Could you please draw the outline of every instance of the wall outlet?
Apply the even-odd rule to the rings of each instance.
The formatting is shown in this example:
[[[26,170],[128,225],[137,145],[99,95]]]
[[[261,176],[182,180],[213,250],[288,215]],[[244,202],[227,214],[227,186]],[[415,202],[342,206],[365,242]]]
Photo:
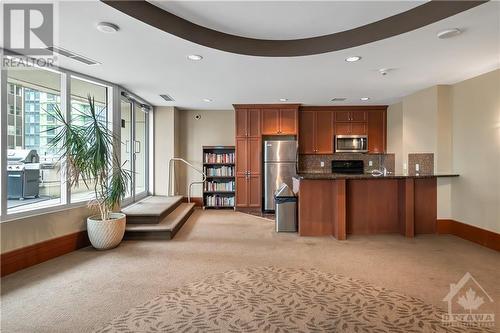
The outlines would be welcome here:
[[[419,164],[417,164],[419,163],[415,164],[415,168],[416,172],[418,172],[420,168]]]
[[[321,161],[320,164],[321,167],[323,168],[325,165],[324,161]]]
[[[373,161],[370,160],[369,162],[369,166],[373,166]]]

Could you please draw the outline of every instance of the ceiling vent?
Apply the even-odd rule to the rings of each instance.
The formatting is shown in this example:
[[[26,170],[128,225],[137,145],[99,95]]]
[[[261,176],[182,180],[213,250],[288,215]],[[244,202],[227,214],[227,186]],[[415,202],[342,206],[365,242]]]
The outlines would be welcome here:
[[[96,65],[100,64],[100,63],[91,59],[75,53],[71,51],[59,47],[51,46],[47,48],[47,49],[53,52],[72,59],[83,63],[87,65]]]
[[[339,97],[334,97],[336,98],[332,98],[331,101],[334,102],[345,101],[346,99],[347,98]]]
[[[166,94],[160,94],[160,98],[161,96],[165,101],[169,102],[173,102],[175,100],[172,97]]]

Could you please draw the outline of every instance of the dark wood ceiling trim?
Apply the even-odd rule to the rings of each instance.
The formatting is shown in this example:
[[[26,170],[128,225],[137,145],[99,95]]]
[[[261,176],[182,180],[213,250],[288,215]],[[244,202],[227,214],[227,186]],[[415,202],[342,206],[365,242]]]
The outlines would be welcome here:
[[[482,4],[488,1],[446,1],[434,0],[406,11],[372,23],[352,29],[322,36],[291,40],[269,40],[249,38],[225,33],[201,26],[177,16],[146,1],[131,1],[101,0],[106,4],[120,11],[145,23],[171,34],[197,44],[223,51],[239,54],[256,56],[277,57],[304,56],[336,51],[366,44],[391,37],[417,29],[436,22]]]

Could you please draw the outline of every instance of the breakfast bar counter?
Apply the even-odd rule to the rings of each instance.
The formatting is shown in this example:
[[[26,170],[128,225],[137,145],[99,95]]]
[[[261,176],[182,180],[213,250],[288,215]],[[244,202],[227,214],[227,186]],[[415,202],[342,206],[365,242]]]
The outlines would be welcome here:
[[[374,176],[370,174],[360,174],[352,175],[328,173],[299,173],[293,180],[293,190],[298,196],[298,220],[300,236],[325,236],[330,235],[340,240],[345,240],[348,234],[371,234],[398,233],[408,237],[413,237],[417,234],[435,233],[437,214],[437,177],[457,177],[457,174],[435,174]]]

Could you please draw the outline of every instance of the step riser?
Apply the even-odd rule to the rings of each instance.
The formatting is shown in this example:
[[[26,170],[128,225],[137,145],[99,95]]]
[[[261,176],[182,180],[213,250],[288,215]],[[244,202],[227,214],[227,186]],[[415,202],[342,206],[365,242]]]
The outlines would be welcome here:
[[[182,202],[183,201],[180,201],[170,207],[160,215],[156,216],[147,216],[127,215],[127,223],[130,224],[157,224],[162,221],[162,220],[179,206]]]
[[[152,231],[126,231],[124,238],[126,240],[169,240],[175,237],[176,233],[179,231],[189,218],[194,211],[195,207],[194,206],[185,213],[180,222],[175,225],[173,229],[169,230]]]
[[[173,238],[172,233],[169,231],[164,231],[160,232],[126,232],[124,238],[126,240],[169,240]]]

